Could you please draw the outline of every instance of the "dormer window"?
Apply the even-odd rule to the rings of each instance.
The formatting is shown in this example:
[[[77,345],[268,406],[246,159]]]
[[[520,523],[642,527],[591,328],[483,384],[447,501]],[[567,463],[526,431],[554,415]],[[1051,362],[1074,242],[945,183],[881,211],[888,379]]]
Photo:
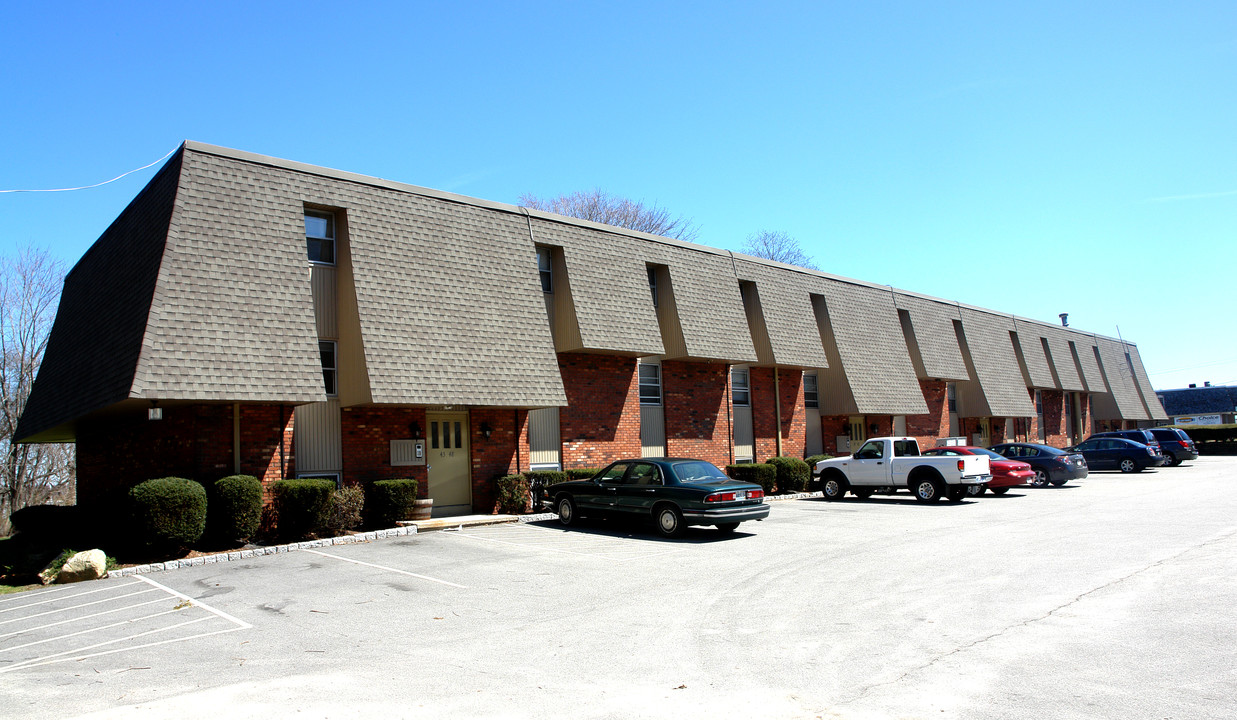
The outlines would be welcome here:
[[[304,219],[308,258],[310,262],[334,265],[336,261],[335,256],[336,236],[334,213],[306,210]]]
[[[657,272],[654,267],[647,268],[648,281],[654,307],[658,307],[658,297]]]
[[[537,247],[537,251],[538,267],[541,285],[543,292],[548,294],[553,292],[552,269],[552,265],[551,252],[550,248]]]

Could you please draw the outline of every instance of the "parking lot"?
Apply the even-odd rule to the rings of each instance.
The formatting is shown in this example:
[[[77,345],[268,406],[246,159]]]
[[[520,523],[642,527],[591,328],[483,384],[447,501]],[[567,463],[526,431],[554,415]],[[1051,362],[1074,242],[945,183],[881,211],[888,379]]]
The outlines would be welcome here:
[[[1237,688],[1237,492],[1237,458],[1203,458],[1190,465],[1131,475],[1100,473],[1062,488],[1029,489],[952,504],[920,506],[908,495],[831,503],[815,499],[776,502],[768,521],[744,524],[732,536],[694,527],[680,540],[659,540],[650,529],[597,522],[567,531],[552,521],[470,528],[269,556],[142,576],[55,587],[0,598],[0,718],[209,717],[226,708],[230,717],[639,717],[692,716],[842,718],[1228,718]]]

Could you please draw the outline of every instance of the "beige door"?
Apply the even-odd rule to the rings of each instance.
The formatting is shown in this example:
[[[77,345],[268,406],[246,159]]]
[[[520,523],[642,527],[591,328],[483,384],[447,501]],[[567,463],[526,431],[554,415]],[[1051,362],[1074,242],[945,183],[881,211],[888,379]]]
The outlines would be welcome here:
[[[466,514],[472,512],[468,421],[467,413],[427,413],[428,434],[426,451],[427,455],[428,495],[433,501],[433,516]]]

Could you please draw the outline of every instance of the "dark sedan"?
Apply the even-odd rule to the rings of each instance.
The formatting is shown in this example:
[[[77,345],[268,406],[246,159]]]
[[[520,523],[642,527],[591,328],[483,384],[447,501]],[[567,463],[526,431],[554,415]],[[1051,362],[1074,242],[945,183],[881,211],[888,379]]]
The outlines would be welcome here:
[[[1047,485],[1060,486],[1071,480],[1087,478],[1088,472],[1088,464],[1082,454],[1068,452],[1051,446],[1032,443],[1006,443],[994,446],[990,449],[1008,458],[1028,463],[1035,472],[1035,477],[1030,483],[1036,487],[1043,487]]]
[[[1088,467],[1095,470],[1108,469],[1116,469],[1125,473],[1140,472],[1148,467],[1158,466],[1162,461],[1162,457],[1157,448],[1119,437],[1092,437],[1067,450],[1079,452],[1085,457]]]
[[[761,486],[731,479],[715,466],[703,460],[672,458],[644,458],[616,461],[591,479],[558,483],[547,487],[544,502],[556,511],[561,524],[571,526],[581,517],[591,515],[651,519],[662,536],[674,538],[690,525],[713,525],[723,532],[732,532],[743,521],[764,519],[770,514]]]

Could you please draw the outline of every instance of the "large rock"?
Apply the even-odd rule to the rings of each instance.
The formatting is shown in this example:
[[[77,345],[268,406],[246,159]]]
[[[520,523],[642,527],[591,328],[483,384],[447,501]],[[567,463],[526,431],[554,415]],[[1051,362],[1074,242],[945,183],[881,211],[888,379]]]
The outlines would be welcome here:
[[[60,569],[55,581],[57,583],[69,583],[97,579],[103,577],[107,574],[107,561],[105,553],[99,549],[80,552],[71,557]]]

